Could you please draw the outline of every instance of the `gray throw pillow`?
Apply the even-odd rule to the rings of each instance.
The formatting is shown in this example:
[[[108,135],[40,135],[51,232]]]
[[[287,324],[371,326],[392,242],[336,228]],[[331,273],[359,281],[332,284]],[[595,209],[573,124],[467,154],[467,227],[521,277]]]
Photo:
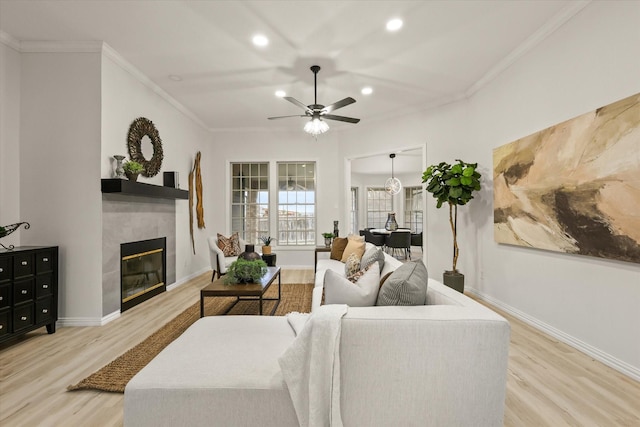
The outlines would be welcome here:
[[[379,265],[379,270],[382,271],[384,267],[385,260],[383,251],[377,247],[374,246],[366,250],[360,261],[360,269],[364,269],[373,263],[377,261]]]
[[[422,260],[409,262],[404,264],[398,268],[389,276],[380,289],[377,300],[376,305],[380,306],[397,305],[395,306],[408,305],[425,305],[426,301],[428,277],[427,269]]]

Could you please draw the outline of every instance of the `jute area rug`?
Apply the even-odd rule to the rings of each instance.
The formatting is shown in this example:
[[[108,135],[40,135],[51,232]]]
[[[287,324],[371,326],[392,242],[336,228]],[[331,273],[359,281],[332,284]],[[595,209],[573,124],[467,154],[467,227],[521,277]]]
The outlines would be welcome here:
[[[68,387],[69,391],[87,389],[124,393],[125,385],[164,348],[183,333],[188,327],[200,318],[200,302],[197,301],[146,339],[94,373],[76,384]],[[310,312],[313,284],[282,284],[282,292],[281,301],[274,315],[281,316],[293,311],[302,312]],[[223,314],[233,303],[236,298],[205,298],[205,312],[207,316]],[[227,315],[241,315],[246,314],[255,315],[259,314],[259,303],[255,301],[239,301]],[[265,300],[263,308],[263,313],[270,313],[275,302]],[[277,297],[277,286],[272,286],[264,296],[269,297]]]

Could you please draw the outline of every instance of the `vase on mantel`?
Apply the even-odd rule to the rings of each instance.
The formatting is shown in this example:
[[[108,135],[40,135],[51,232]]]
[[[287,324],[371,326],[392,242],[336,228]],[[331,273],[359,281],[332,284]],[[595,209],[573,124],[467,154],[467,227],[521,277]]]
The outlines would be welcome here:
[[[389,213],[388,216],[387,220],[385,224],[385,229],[388,231],[396,231],[398,228],[398,224],[395,217],[395,213]]]
[[[114,155],[113,157],[115,158],[117,163],[116,165],[115,174],[115,178],[118,179],[125,179],[125,176],[123,167],[123,163],[122,163],[125,157],[126,156],[118,155]]]

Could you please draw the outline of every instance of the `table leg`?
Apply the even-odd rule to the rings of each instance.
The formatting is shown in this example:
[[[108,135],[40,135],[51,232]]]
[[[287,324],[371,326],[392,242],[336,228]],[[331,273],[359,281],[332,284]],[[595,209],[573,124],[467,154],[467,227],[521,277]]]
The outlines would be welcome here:
[[[259,303],[260,307],[259,308],[259,314],[262,315],[263,313],[263,297],[261,294],[259,298]]]
[[[201,318],[204,317],[204,296],[201,295],[200,304],[200,316]]]

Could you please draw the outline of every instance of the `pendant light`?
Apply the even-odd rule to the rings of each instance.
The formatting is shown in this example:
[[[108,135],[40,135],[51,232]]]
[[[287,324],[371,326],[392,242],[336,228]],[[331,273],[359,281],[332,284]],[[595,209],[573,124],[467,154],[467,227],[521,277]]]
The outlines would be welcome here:
[[[392,169],[391,178],[387,179],[385,183],[385,190],[388,194],[393,195],[397,195],[401,191],[402,187],[400,180],[394,177],[394,159],[396,156],[395,152],[389,155],[391,159],[392,165]]]

